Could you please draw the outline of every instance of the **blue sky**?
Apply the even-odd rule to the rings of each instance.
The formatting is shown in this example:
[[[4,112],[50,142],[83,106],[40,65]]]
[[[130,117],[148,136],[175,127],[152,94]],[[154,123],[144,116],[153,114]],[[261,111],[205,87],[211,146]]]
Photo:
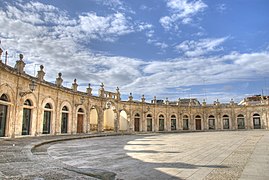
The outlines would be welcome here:
[[[179,98],[198,98],[201,102],[204,98],[209,104],[218,99],[222,102],[228,102],[232,98],[238,102],[244,97],[256,94],[269,94],[268,83],[269,71],[268,72],[269,61],[269,0],[137,0],[133,1],[113,0],[78,0],[74,1],[60,0],[47,0],[31,1],[20,0],[16,1],[0,1],[0,38],[2,42],[1,47],[9,52],[9,64],[13,66],[18,58],[18,53],[23,53],[27,64],[26,72],[35,75],[39,65],[43,64],[45,68],[47,81],[54,82],[57,77],[58,72],[62,72],[65,86],[69,88],[76,77],[81,91],[85,91],[87,84],[91,82],[95,95],[102,81],[105,85],[105,89],[113,91],[119,86],[124,101],[132,91],[135,99],[139,99],[143,93],[148,101],[155,96],[159,99],[177,100]]]

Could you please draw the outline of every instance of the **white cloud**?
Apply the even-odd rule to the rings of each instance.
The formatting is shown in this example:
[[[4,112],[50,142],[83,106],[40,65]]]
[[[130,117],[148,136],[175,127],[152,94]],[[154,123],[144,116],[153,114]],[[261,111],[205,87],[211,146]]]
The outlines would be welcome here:
[[[200,56],[208,53],[214,51],[218,51],[222,49],[220,48],[216,48],[218,47],[228,39],[228,37],[223,37],[221,38],[214,38],[202,39],[198,41],[191,40],[185,41],[181,43],[175,47],[178,51],[182,52],[187,56],[193,57],[196,56]]]
[[[197,55],[219,50],[219,46],[226,41],[228,37],[207,39],[202,39],[198,41],[187,41],[177,46],[178,50],[185,52],[192,56],[187,56],[170,60],[157,61],[155,60],[148,62],[138,59],[119,56],[107,56],[103,54],[94,54],[80,43],[77,39],[81,41],[101,37],[107,38],[111,35],[114,38],[129,33],[134,30],[140,31],[145,30],[151,31],[151,25],[144,23],[140,29],[135,24],[130,26],[128,20],[123,13],[116,13],[109,16],[98,16],[92,13],[80,15],[84,18],[83,24],[80,19],[74,20],[56,8],[45,5],[31,5],[31,2],[26,6],[29,11],[25,12],[22,7],[8,8],[5,10],[0,10],[0,25],[1,29],[0,34],[3,46],[6,47],[10,55],[8,64],[14,66],[15,61],[18,60],[18,56],[13,54],[23,53],[27,63],[26,70],[28,73],[33,74],[33,69],[36,64],[44,64],[46,74],[45,79],[53,83],[59,71],[63,73],[64,85],[71,87],[74,78],[77,78],[79,84],[85,84],[90,83],[94,85],[95,90],[101,82],[105,82],[105,88],[109,90],[115,90],[116,86],[120,87],[121,93],[127,95],[131,92],[135,94],[145,94],[148,100],[155,95],[163,99],[168,94],[170,99],[176,99],[182,96],[188,96],[188,92],[178,92],[174,90],[180,88],[187,89],[193,85],[203,85],[205,80],[207,85],[237,82],[243,82],[254,77],[265,77],[269,76],[267,68],[269,65],[269,52],[260,52],[243,54],[234,52],[223,56],[212,56],[209,58],[193,56]],[[217,95],[208,90],[207,96],[215,99],[224,96],[231,98],[227,92],[219,91]],[[163,48],[168,47],[165,43],[161,41],[152,40],[151,43]],[[57,21],[48,17],[60,17],[67,20],[67,24],[60,21],[57,25]],[[39,23],[39,26],[27,19],[26,14]],[[49,15],[39,9],[47,9]],[[169,90],[173,89],[174,93],[169,95]],[[55,25],[47,26],[51,21]],[[85,86],[79,90],[85,91]],[[91,22],[96,25],[90,25]],[[84,29],[81,30],[82,25]]]
[[[132,27],[128,22],[128,21],[125,16],[121,13],[117,13],[109,16],[104,17],[102,16],[98,16],[94,13],[86,13],[88,14],[80,15],[79,18],[79,25],[81,28],[83,32],[84,32],[92,38],[99,38],[103,40],[114,40],[119,36],[120,36],[134,32],[133,28]]]
[[[188,24],[191,22],[192,22],[194,16],[198,13],[204,11],[205,8],[207,8],[207,5],[201,0],[195,0],[191,1],[185,0],[167,0],[167,6],[169,9],[171,14],[168,16],[161,17],[159,21],[162,26],[163,26],[165,30],[169,30],[172,28],[178,29],[178,24],[182,23],[183,24]]]

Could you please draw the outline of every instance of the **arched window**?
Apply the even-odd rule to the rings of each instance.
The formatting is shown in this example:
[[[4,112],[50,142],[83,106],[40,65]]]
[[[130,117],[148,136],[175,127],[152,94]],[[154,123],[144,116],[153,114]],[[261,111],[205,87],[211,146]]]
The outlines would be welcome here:
[[[201,130],[202,129],[201,124],[201,116],[200,115],[196,115],[195,118],[195,122],[196,130]]]
[[[259,114],[255,113],[253,116],[253,125],[254,129],[261,129],[261,119]]]
[[[183,118],[183,130],[188,130],[189,128],[189,117],[186,115],[184,115]]]
[[[67,105],[66,107],[65,105],[62,109],[62,111],[68,111]]]
[[[222,117],[223,121],[223,129],[229,129],[229,116],[227,115],[223,115],[223,119]]]
[[[24,105],[28,106],[32,106],[32,104],[30,100],[28,98],[24,103]]]
[[[62,108],[62,112],[61,127],[61,133],[67,133],[68,127],[68,112],[69,114],[67,106],[65,106]]]
[[[48,102],[45,106],[46,109],[52,109],[52,107]]]
[[[51,125],[52,111],[52,107],[50,103],[47,103],[45,106],[43,121],[43,132],[41,133],[46,134],[50,134],[51,129]]]
[[[0,98],[0,100],[8,102],[9,100],[7,95],[6,94],[2,94]]]
[[[161,115],[159,115],[159,131],[164,131],[164,117],[161,113]]]
[[[146,120],[147,118],[147,131],[152,131],[152,115],[150,114],[148,114]]]
[[[28,135],[30,134],[31,124],[31,116],[32,112],[30,111],[32,111],[30,106],[32,106],[32,104],[30,100],[28,99],[26,100],[25,100],[24,104],[23,113],[22,128],[22,135]]]
[[[208,119],[208,123],[209,129],[215,129],[215,117],[212,115],[210,115]]]
[[[237,121],[238,129],[245,129],[245,120],[244,115],[240,114],[237,116]]]
[[[171,117],[171,130],[176,130],[176,117],[177,116],[173,115]]]
[[[81,108],[79,108],[78,112],[84,113],[84,110]]]

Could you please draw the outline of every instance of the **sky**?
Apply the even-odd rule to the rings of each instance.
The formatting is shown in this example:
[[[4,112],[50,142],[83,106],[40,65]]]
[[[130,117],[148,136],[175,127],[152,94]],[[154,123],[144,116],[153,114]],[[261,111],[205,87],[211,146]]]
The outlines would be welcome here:
[[[223,103],[228,102],[232,99],[239,103],[244,97],[260,94],[269,95],[269,70],[269,0],[263,0],[108,0],[34,0],[20,0],[14,1],[0,0],[0,32],[1,48],[8,51],[8,64],[13,67],[20,54],[23,53],[27,73],[36,77],[40,64],[44,65],[45,80],[53,83],[61,71],[64,87],[71,87],[73,81],[76,77],[80,92],[85,90],[90,82],[95,96],[103,81],[106,90],[115,92],[118,85],[122,96],[122,100],[127,100],[130,91],[138,101],[143,94],[148,102],[155,96],[159,99],[167,98],[171,101],[175,101],[179,98],[196,98],[201,101],[205,100],[209,103],[218,100]]]

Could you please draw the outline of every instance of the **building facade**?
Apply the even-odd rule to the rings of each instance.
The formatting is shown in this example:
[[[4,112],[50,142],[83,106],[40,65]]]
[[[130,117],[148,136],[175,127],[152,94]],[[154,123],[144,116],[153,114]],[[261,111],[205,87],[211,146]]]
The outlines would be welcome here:
[[[71,134],[108,131],[145,132],[180,131],[198,131],[221,130],[254,129],[268,129],[269,109],[268,98],[261,98],[260,103],[246,103],[239,105],[232,101],[228,104],[223,104],[216,102],[213,104],[200,103],[192,98],[188,104],[184,99],[177,102],[161,101],[157,102],[156,98],[149,103],[145,101],[145,97],[143,95],[140,101],[134,101],[131,93],[127,101],[121,101],[119,87],[113,93],[105,90],[104,84],[101,83],[98,96],[93,96],[90,84],[84,93],[77,90],[78,85],[75,78],[71,88],[62,87],[63,80],[60,73],[53,84],[44,80],[45,74],[43,65],[41,65],[36,77],[30,76],[24,72],[25,64],[21,55],[14,68],[8,65],[0,60],[0,137],[11,137]]]

